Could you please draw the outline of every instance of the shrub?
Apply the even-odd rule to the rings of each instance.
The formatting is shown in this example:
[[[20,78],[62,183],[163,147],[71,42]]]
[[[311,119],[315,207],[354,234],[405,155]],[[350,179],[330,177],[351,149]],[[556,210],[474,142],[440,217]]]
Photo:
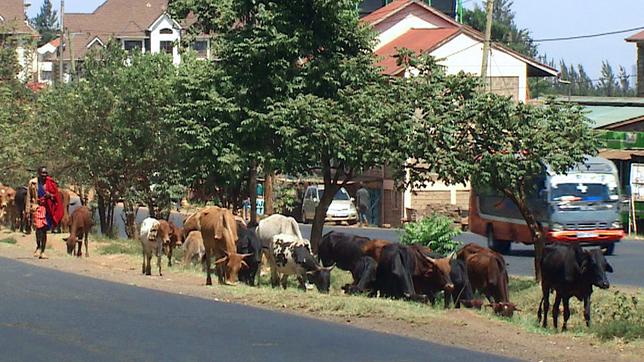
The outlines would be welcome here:
[[[452,239],[460,234],[460,230],[454,226],[452,220],[442,215],[434,214],[419,221],[405,225],[401,237],[401,242],[405,244],[420,244],[430,248],[435,252],[445,255],[455,251],[460,247],[461,243]]]
[[[597,317],[597,324],[592,330],[598,337],[605,340],[615,338],[621,338],[629,340],[644,338],[644,311],[639,304],[638,296],[630,295],[619,291],[615,291],[607,303],[597,303],[593,311],[593,315]]]

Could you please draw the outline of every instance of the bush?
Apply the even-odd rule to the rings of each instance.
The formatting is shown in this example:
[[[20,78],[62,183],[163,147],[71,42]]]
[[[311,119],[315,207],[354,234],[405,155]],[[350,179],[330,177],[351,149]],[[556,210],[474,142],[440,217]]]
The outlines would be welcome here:
[[[621,338],[629,340],[644,338],[644,311],[639,303],[639,298],[634,295],[629,295],[619,291],[615,291],[610,299],[605,303],[596,303],[593,314],[597,319],[597,324],[592,330],[598,337],[605,340],[615,338]]]
[[[433,251],[445,255],[458,250],[461,243],[452,239],[460,234],[460,230],[454,226],[452,220],[442,215],[434,214],[419,221],[405,225],[401,237],[401,242],[405,244],[420,244],[430,248]]]
[[[600,324],[595,327],[595,334],[603,340],[609,340],[615,338],[622,338],[626,340],[632,340],[644,338],[644,323],[625,320],[615,320],[613,321],[607,322]]]

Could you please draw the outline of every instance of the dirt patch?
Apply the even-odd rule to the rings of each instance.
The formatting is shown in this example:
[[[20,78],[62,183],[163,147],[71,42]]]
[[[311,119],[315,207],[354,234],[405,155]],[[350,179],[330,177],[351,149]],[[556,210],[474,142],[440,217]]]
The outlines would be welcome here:
[[[27,236],[0,231],[0,239],[13,238],[18,241],[15,245],[0,243],[0,256],[6,257],[39,266],[129,285],[226,302],[237,303],[345,324],[361,328],[410,337],[452,346],[526,360],[540,361],[617,360],[640,360],[644,352],[644,344],[640,341],[629,343],[614,341],[606,343],[588,335],[562,334],[546,334],[535,325],[533,329],[527,330],[483,312],[467,310],[442,310],[420,305],[402,308],[399,316],[395,312],[403,302],[344,296],[338,290],[328,296],[321,296],[315,292],[303,293],[293,290],[273,290],[267,287],[253,288],[245,286],[227,287],[218,286],[206,287],[204,275],[177,266],[168,269],[164,258],[164,275],[147,277],[141,275],[141,258],[133,255],[99,255],[97,247],[103,244],[90,241],[90,257],[74,258],[66,255],[65,246],[59,235],[50,235],[48,245],[49,260],[34,259],[32,253],[35,248],[34,235]],[[338,305],[337,312],[331,306]],[[356,304],[355,312],[350,308]]]

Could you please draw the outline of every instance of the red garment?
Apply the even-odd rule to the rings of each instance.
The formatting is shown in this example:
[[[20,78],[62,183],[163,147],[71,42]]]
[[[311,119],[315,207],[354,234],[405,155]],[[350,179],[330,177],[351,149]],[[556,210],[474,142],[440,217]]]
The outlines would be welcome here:
[[[45,191],[51,194],[53,198],[49,198],[45,200],[45,207],[49,215],[51,215],[53,223],[52,228],[55,228],[61,221],[64,215],[63,204],[62,198],[58,190],[57,184],[49,175],[45,182]]]
[[[40,205],[37,208],[35,215],[34,222],[34,223],[37,229],[39,229],[43,228],[47,226],[46,215],[46,210],[44,206]]]

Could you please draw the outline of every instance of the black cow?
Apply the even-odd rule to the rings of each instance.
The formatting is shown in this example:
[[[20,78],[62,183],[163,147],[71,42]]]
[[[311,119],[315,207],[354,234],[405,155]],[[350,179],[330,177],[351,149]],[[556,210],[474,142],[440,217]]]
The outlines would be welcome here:
[[[372,255],[368,253],[368,246],[372,242],[369,238],[332,231],[324,235],[318,247],[318,255],[324,267],[328,267],[335,264],[339,269],[351,272],[353,279],[353,283],[343,286],[342,289],[349,294],[368,292],[373,292],[373,284],[376,279],[377,262]]]
[[[542,285],[542,298],[538,312],[538,318],[541,323],[542,316],[542,304],[544,309],[543,320],[543,327],[547,328],[547,318],[549,307],[549,295],[551,290],[556,291],[555,302],[552,310],[554,327],[557,328],[560,301],[563,301],[564,309],[564,316],[563,331],[567,330],[567,322],[570,316],[569,299],[574,296],[584,303],[584,317],[587,326],[590,326],[590,300],[594,285],[602,289],[607,289],[610,285],[605,272],[613,272],[613,268],[608,263],[600,249],[584,250],[578,245],[563,245],[559,244],[546,247],[541,263]]]
[[[16,189],[15,205],[18,225],[16,225],[19,230],[24,233],[31,233],[32,226],[31,225],[31,211],[26,209],[26,203],[28,196],[28,191],[27,187],[23,186]]]
[[[450,269],[449,276],[455,288],[450,293],[446,293],[445,298],[445,308],[448,308],[452,301],[456,308],[460,308],[461,304],[468,308],[479,306],[479,309],[482,303],[476,303],[474,300],[474,295],[468,277],[467,265],[463,261],[456,258],[449,258],[449,265]],[[433,253],[425,254],[436,259],[446,258],[442,254]]]
[[[255,232],[255,228],[248,228],[240,222],[237,222],[238,230],[238,239],[236,243],[237,251],[238,254],[252,254],[244,259],[249,268],[242,268],[239,272],[238,276],[239,280],[251,286],[255,285],[257,273],[261,264],[262,252],[262,245]]]

